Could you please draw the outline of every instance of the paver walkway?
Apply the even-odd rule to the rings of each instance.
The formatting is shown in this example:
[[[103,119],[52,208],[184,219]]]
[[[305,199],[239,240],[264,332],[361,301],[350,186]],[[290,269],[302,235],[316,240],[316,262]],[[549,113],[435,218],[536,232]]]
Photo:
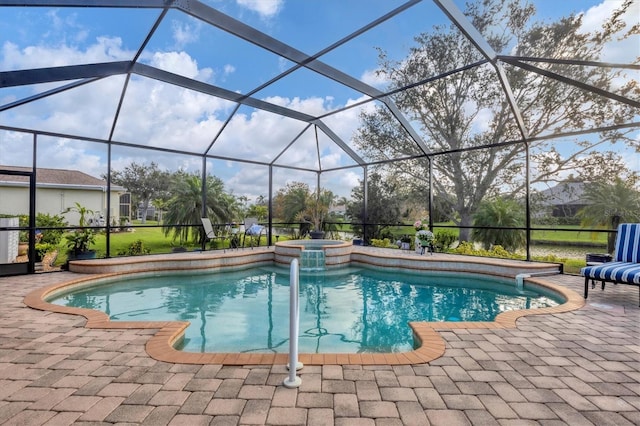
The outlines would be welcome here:
[[[146,354],[144,345],[154,330],[110,330],[84,329],[82,317],[33,310],[22,303],[23,296],[34,289],[70,279],[71,272],[0,278],[0,424],[13,425],[121,424],[178,425],[422,425],[612,425],[640,425],[640,312],[637,287],[607,285],[606,291],[590,290],[588,304],[580,310],[552,315],[537,315],[519,319],[516,328],[442,331],[447,346],[444,356],[427,364],[403,366],[306,366],[299,374],[303,381],[300,389],[287,389],[281,384],[288,372],[283,365],[255,366],[182,365],[155,361]],[[582,293],[582,277],[563,275],[548,279]]]

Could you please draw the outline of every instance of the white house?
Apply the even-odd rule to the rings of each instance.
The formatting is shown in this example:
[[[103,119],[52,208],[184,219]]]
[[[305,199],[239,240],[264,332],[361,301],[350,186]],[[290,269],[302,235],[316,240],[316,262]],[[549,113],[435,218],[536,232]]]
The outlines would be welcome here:
[[[107,186],[106,181],[76,170],[37,168],[36,173],[36,193],[35,208],[36,212],[54,215],[60,214],[77,203],[93,212],[92,217],[87,217],[98,224],[107,217]],[[5,174],[0,173],[0,215],[23,215],[29,213],[29,177]],[[119,223],[120,210],[120,196],[127,192],[123,187],[112,185],[110,189],[110,216],[113,223]],[[79,214],[70,212],[63,215],[70,225],[78,225]],[[0,170],[30,172],[31,168],[0,165]]]

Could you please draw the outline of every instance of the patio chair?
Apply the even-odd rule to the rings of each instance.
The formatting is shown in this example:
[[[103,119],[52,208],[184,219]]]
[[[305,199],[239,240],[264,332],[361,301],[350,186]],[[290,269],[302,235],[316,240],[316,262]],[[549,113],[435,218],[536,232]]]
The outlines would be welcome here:
[[[257,218],[246,218],[244,221],[244,227],[245,231],[244,232],[242,246],[245,247],[245,242],[248,235],[250,242],[252,249],[253,247],[253,242],[255,238],[257,240],[257,244],[259,247],[260,243],[261,235],[264,229],[264,226],[258,224]]]
[[[203,217],[201,219],[205,234],[205,238],[203,241],[203,246],[202,248],[204,252],[206,249],[206,241],[211,241],[212,242],[217,239],[224,241],[225,236],[217,236],[214,231],[212,224],[209,218]],[[223,252],[225,252],[224,243],[223,245]]]
[[[626,284],[639,286],[639,307],[640,305],[640,223],[633,224],[628,223],[618,225],[614,254],[611,262],[603,263],[599,265],[588,266],[581,269],[581,275],[585,277],[584,299],[588,298],[588,288],[589,280],[597,280],[602,281],[602,290],[604,290],[605,282],[611,282],[615,284]]]

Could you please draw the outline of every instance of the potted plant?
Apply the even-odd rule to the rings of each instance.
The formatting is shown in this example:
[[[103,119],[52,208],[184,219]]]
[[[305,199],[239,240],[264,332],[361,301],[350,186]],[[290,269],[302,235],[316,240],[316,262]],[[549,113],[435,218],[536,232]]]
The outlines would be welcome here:
[[[74,207],[71,207],[65,210],[65,213],[70,212],[75,212],[79,214],[79,226],[80,227],[65,235],[66,243],[68,250],[69,260],[89,259],[95,257],[95,251],[89,248],[95,241],[95,232],[92,228],[87,228],[87,216],[95,214],[93,211],[82,206],[76,202]]]
[[[78,229],[65,235],[66,236],[69,259],[89,259],[95,257],[95,251],[88,248],[95,242],[95,235],[92,229]]]
[[[414,229],[417,231],[415,237],[416,252],[424,254],[426,248],[432,255],[433,251],[435,242],[435,237],[433,233],[429,229],[426,220],[419,220],[414,223]]]
[[[409,235],[405,234],[400,238],[400,244],[401,242],[400,248],[403,250],[410,250],[411,238]]]
[[[305,208],[298,215],[298,219],[303,222],[311,224],[313,227],[309,234],[312,239],[322,239],[324,236],[324,232],[323,228],[325,219],[329,213],[329,208],[335,196],[330,190],[323,189],[315,193],[308,192],[305,201]]]

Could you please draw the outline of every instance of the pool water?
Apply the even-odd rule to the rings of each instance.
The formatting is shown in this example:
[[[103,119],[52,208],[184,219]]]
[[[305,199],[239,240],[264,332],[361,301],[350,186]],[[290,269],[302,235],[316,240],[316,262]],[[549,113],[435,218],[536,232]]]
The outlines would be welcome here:
[[[408,325],[409,321],[492,321],[499,313],[510,310],[554,306],[562,302],[550,292],[544,294],[517,290],[514,281],[468,274],[402,273],[348,267],[324,272],[300,273],[300,328],[299,348],[301,353],[380,353],[409,351],[414,348],[412,332]],[[231,272],[201,273],[173,273],[144,277],[124,277],[119,281],[76,290],[59,296],[49,302],[63,305],[95,309],[107,313],[113,321],[155,321],[178,320],[191,322],[179,349],[192,352],[288,352],[289,314],[289,269],[273,266]]]

